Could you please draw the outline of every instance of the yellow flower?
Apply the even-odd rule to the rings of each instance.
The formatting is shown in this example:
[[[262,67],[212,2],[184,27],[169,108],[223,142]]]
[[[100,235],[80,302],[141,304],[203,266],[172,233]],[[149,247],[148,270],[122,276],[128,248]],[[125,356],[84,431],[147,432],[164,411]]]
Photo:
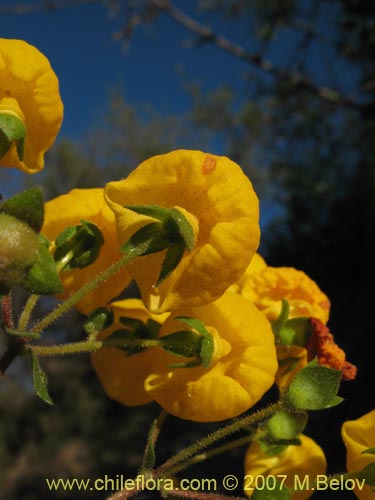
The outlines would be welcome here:
[[[289,318],[304,317],[314,317],[319,319],[324,323],[328,322],[330,303],[328,297],[320,290],[316,283],[303,272],[289,267],[268,267],[262,269],[258,272],[249,273],[239,292],[243,296],[255,304],[260,310],[264,312],[270,321],[274,321],[279,316],[281,309],[282,299],[288,301],[290,309]]]
[[[277,356],[279,364],[279,368],[275,377],[275,381],[280,391],[286,388],[298,371],[307,365],[307,350],[303,347],[295,345],[286,346],[278,345],[277,348]]]
[[[149,374],[153,356],[156,348],[152,347],[141,352],[131,356],[127,356],[123,350],[112,347],[105,347],[100,349],[92,354],[92,363],[103,386],[108,396],[113,399],[125,405],[130,406],[142,405],[151,402],[152,398],[147,394],[144,388],[144,381]],[[114,315],[114,321],[113,325],[102,332],[98,338],[102,340],[106,338],[115,331],[125,327],[119,321],[120,316],[138,319],[145,322],[150,318],[161,323],[165,320],[168,314],[156,315],[150,314],[145,308],[141,300],[137,299],[126,299],[121,301],[114,302],[110,305]]]
[[[296,477],[298,476],[301,485],[307,476],[311,485],[317,475],[325,474],[326,468],[326,460],[323,450],[309,437],[304,435],[300,435],[301,445],[290,445],[283,451],[276,455],[269,455],[261,449],[257,442],[252,443],[246,452],[245,461],[245,481],[244,488],[245,492],[248,496],[252,495],[255,484],[254,478],[258,476],[268,476],[287,475],[284,485],[293,489],[296,485]],[[292,494],[292,500],[304,500],[308,498],[313,494],[312,490],[301,491]]]
[[[54,241],[60,233],[68,227],[79,224],[82,219],[92,222],[98,226],[104,236],[104,244],[101,248],[98,258],[90,265],[82,269],[78,268],[61,272],[60,276],[64,287],[64,292],[60,297],[64,299],[76,291],[115,261],[121,257],[117,241],[114,215],[105,202],[102,189],[96,188],[94,189],[75,189],[66,194],[60,196],[49,201],[45,205],[45,218],[42,232],[50,241]],[[77,309],[86,314],[97,307],[105,304],[124,290],[131,280],[128,275],[123,269],[78,302]]]
[[[180,209],[192,224],[196,238],[195,245],[191,253],[185,253],[179,265],[159,287],[155,287],[164,257],[165,251],[141,257],[129,264],[128,270],[139,286],[146,306],[153,312],[161,312],[174,309],[182,305],[200,306],[216,299],[243,274],[259,244],[258,201],[250,182],[238,165],[227,158],[208,154],[198,151],[180,150],[148,159],[140,165],[124,180],[107,184],[105,191],[106,200],[115,214],[120,245],[124,243],[141,227],[153,220],[127,209],[123,205],[155,205]]]
[[[176,319],[182,315],[196,318],[203,322],[214,340],[214,352],[210,367],[171,367],[174,365],[191,361],[190,358],[179,357],[164,350],[160,347],[151,347],[139,353],[128,356],[119,348],[103,347],[91,355],[94,366],[108,396],[126,405],[140,405],[155,400],[168,412],[178,417],[201,422],[219,421],[236,416],[253,406],[273,384],[277,363],[273,338],[269,323],[262,313],[244,299],[235,294],[228,292],[215,302],[199,308],[186,308],[178,310],[173,317],[166,313],[155,315],[148,312],[141,301],[135,298],[112,303],[116,322],[102,333],[100,338],[106,338],[114,331],[125,328],[119,320],[120,316],[139,319],[145,322],[150,318],[161,324],[160,337],[186,329],[186,325]]]
[[[156,401],[168,412],[181,418],[202,422],[219,421],[237,416],[254,405],[272,385],[277,367],[274,339],[269,323],[263,314],[250,303],[236,294],[227,291],[221,298],[214,302],[199,308],[184,309],[176,311],[174,317],[170,316],[161,328],[161,336],[181,330],[181,323],[174,318],[180,316],[189,316],[201,320],[214,338],[214,351],[212,363],[208,369],[200,366],[192,368],[171,368],[168,366],[179,361],[176,356],[161,350],[155,351],[151,371],[145,382],[145,388],[150,397]]]
[[[12,40],[0,38],[0,115],[9,115],[18,119],[25,126],[26,130],[23,159],[19,157],[15,141],[0,159],[0,166],[16,167],[28,173],[34,173],[40,171],[44,165],[44,154],[51,147],[60,128],[63,116],[63,105],[60,98],[57,78],[47,58],[33,46],[21,40]]]
[[[257,252],[252,258],[250,263],[246,269],[244,273],[239,280],[228,288],[228,290],[241,294],[241,290],[248,280],[251,275],[256,274],[262,271],[267,268],[266,262],[262,256]]]
[[[361,453],[365,450],[375,446],[375,409],[355,420],[345,422],[342,427],[342,437],[347,450],[347,471],[354,472],[362,470],[368,464],[373,463],[375,459],[374,455]],[[361,500],[370,500],[374,498],[374,494],[371,490],[370,486],[364,484],[363,489],[356,488],[354,491],[355,495]]]

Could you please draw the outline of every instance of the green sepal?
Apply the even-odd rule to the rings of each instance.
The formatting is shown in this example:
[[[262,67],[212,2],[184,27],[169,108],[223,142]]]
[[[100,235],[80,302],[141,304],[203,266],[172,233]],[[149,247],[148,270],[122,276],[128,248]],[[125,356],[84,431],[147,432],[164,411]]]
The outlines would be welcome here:
[[[180,262],[182,258],[185,251],[185,246],[183,242],[178,242],[170,245],[166,253],[166,255],[161,267],[161,270],[157,281],[155,286],[158,286],[170,275]]]
[[[121,247],[121,252],[136,256],[140,256],[158,252],[163,250],[167,250],[156,285],[160,285],[172,272],[178,265],[182,258],[185,250],[192,251],[194,244],[194,234],[193,229],[188,220],[182,212],[175,208],[168,208],[151,205],[131,205],[124,208],[160,221],[148,224],[140,229],[130,237],[128,241]]]
[[[155,446],[155,435],[157,432],[157,427],[158,421],[156,418],[152,423],[149,430],[146,446],[143,458],[143,462],[142,464],[141,471],[146,471],[152,469],[154,466],[156,461]]]
[[[287,488],[283,485],[277,481],[276,482],[272,480],[269,487],[267,487],[267,481],[265,481],[264,488],[260,489],[255,489],[253,495],[251,496],[252,500],[290,500],[291,497]],[[265,480],[268,477],[275,477],[273,476],[265,476]]]
[[[22,286],[31,293],[41,295],[47,295],[59,293],[63,292],[63,286],[55,267],[55,263],[51,255],[45,245],[45,242],[43,236],[39,235],[38,240],[38,251],[36,259],[32,265],[28,270],[22,282]]]
[[[33,383],[36,394],[44,401],[50,405],[54,404],[49,394],[47,386],[47,377],[39,362],[38,358],[30,347],[26,352],[28,358],[32,369],[33,379]]]
[[[267,420],[265,426],[268,435],[272,440],[277,441],[295,440],[303,431],[307,422],[307,414],[304,412],[291,413],[284,410],[280,410]],[[284,444],[294,444],[285,442]]]
[[[177,233],[181,236],[188,250],[191,251],[194,246],[194,232],[188,220],[182,212],[175,208],[168,208],[152,205],[135,205],[127,206],[127,205],[123,207],[142,215],[144,215],[159,220],[164,226],[168,227],[168,223],[170,225],[169,230],[174,232],[177,228]]]
[[[214,351],[214,340],[211,334],[207,330],[203,322],[195,318],[186,317],[180,316],[181,317],[176,317],[176,319],[186,324],[191,328],[200,334],[201,338],[201,345],[199,354],[200,362],[199,364],[205,368],[209,368],[211,364]]]
[[[169,243],[168,239],[163,235],[163,228],[161,224],[155,222],[142,227],[128,239],[126,243],[121,248],[121,253],[137,256],[141,256],[146,255],[164,250],[168,247]]]
[[[368,454],[375,455],[375,447],[370,447],[372,448],[369,448],[361,452],[361,454]]]
[[[110,342],[116,340],[123,341],[137,341],[141,344],[143,340],[153,340],[158,337],[161,325],[157,322],[151,319],[148,319],[145,324],[143,321],[133,318],[121,317],[120,322],[127,328],[117,330],[105,339]],[[136,346],[117,347],[125,352],[127,356],[131,356],[140,353],[148,348],[138,345]]]
[[[304,347],[307,343],[311,335],[311,323],[309,318],[305,317],[301,317],[297,318],[294,318],[286,321],[279,331],[278,330],[277,338],[280,344],[288,346],[292,345],[296,345]]]
[[[371,486],[375,486],[375,461],[373,462],[368,464],[361,470],[356,473],[357,478],[360,479],[365,480],[365,484]]]
[[[293,408],[299,410],[316,410],[329,408],[341,403],[343,399],[337,396],[342,374],[341,371],[318,365],[315,359],[297,373],[286,390],[283,396],[289,405]]]
[[[11,147],[13,141],[15,142],[16,146],[17,153],[20,160],[22,161],[24,156],[24,148],[26,133],[26,129],[25,125],[22,120],[12,114],[1,112],[0,115],[0,157],[4,156],[8,152]]]
[[[92,335],[101,331],[107,328],[113,324],[114,315],[112,311],[104,307],[100,307],[91,312],[85,321],[83,325],[83,329],[88,335]]]
[[[277,319],[276,320],[272,322],[271,327],[272,325],[272,330],[276,338],[278,338],[278,334],[281,329],[285,324],[289,316],[289,303],[284,299],[282,299],[282,308],[280,313]]]
[[[189,330],[184,330],[176,332],[164,336],[159,339],[161,347],[167,351],[181,357],[192,357],[196,358],[200,355],[201,343],[201,337],[195,333]]]
[[[5,213],[14,217],[28,224],[35,232],[39,232],[42,227],[44,219],[44,199],[42,191],[39,187],[33,187],[15,195],[4,202],[0,205],[0,213]]]
[[[260,438],[259,440],[258,438],[258,443],[262,451],[269,456],[275,456],[281,453],[287,449],[288,445],[284,444],[276,443],[271,443],[266,439]]]
[[[104,241],[102,233],[96,224],[85,220],[81,220],[79,225],[68,227],[56,238],[55,242],[56,250],[54,256],[55,262],[63,262],[66,260],[62,269],[69,270],[76,268],[83,268],[88,266],[94,262],[98,257]]]

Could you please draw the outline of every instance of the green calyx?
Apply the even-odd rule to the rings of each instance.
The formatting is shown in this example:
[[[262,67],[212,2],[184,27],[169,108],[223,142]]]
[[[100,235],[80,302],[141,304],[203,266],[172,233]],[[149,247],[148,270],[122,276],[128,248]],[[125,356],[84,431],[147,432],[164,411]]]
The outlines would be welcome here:
[[[114,317],[113,312],[104,307],[100,307],[91,312],[85,321],[83,327],[88,336],[92,339],[101,331],[108,327],[112,325]]]
[[[74,268],[83,268],[93,263],[97,258],[100,252],[100,249],[104,242],[103,235],[97,226],[93,223],[83,220],[82,219],[80,224],[66,228],[57,238],[55,241],[56,250],[54,256],[55,261],[59,270],[70,270]]]
[[[139,214],[154,218],[159,221],[150,223],[144,226],[131,236],[127,242],[121,248],[121,252],[132,254],[136,256],[142,256],[166,250],[166,253],[156,285],[160,285],[179,264],[185,251],[191,252],[194,246],[194,233],[191,225],[183,213],[175,208],[167,208],[150,205],[137,205],[124,207]]]
[[[289,346],[291,345],[306,346],[311,334],[311,326],[310,319],[306,317],[301,317],[289,319],[289,305],[287,301],[283,299],[282,302],[282,309],[279,316],[272,324],[272,328],[276,341],[280,345]]]
[[[161,324],[149,318],[145,323],[141,320],[132,318],[121,317],[120,321],[125,328],[116,331],[106,338],[103,345],[116,347],[124,350],[127,356],[134,355],[145,350],[149,347],[159,347],[179,357],[192,358],[192,360],[187,362],[170,365],[171,368],[186,368],[198,366],[209,367],[211,363],[214,349],[214,344],[212,336],[206,329],[203,323],[196,319],[184,317],[175,318],[184,323],[192,329],[188,330],[181,330],[161,337],[159,336]]]
[[[0,112],[0,157],[4,156],[8,152],[11,147],[13,142],[16,144],[16,148],[19,159],[22,161],[24,156],[25,139],[26,135],[26,129],[25,125],[21,119],[12,114],[4,112]]]

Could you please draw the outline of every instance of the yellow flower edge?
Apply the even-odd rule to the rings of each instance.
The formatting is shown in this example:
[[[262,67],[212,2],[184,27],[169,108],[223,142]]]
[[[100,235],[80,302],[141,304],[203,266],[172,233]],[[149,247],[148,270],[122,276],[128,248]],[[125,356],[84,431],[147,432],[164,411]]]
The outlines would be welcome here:
[[[202,321],[213,336],[215,345],[212,365],[208,368],[201,367],[187,368],[169,368],[170,365],[186,360],[160,350],[155,351],[150,374],[145,382],[146,392],[168,412],[178,417],[199,422],[210,422],[223,420],[237,416],[252,407],[273,384],[277,365],[274,339],[268,320],[252,304],[236,294],[227,291],[223,296],[213,303],[197,308],[179,310],[164,323],[161,330],[161,336],[183,329],[183,324],[174,318],[182,315],[196,318]]]
[[[249,277],[252,275],[260,272],[267,268],[267,264],[264,258],[257,252],[252,258],[249,264],[244,273],[237,282],[230,286],[227,290],[241,294],[242,287],[245,285]]]
[[[276,346],[277,352],[277,356],[279,364],[279,367],[275,377],[275,382],[280,391],[284,390],[290,383],[296,374],[308,363],[307,358],[307,350],[303,347],[296,345],[284,346],[278,345]]]
[[[294,488],[296,484],[296,476],[298,476],[302,485],[305,478],[309,476],[309,483],[312,484],[316,476],[325,474],[326,470],[326,461],[324,453],[320,446],[308,436],[302,434],[298,437],[301,441],[301,445],[290,445],[284,451],[277,455],[268,455],[262,450],[257,442],[253,442],[249,447],[245,456],[245,475],[244,490],[246,495],[250,497],[253,493],[254,483],[254,478],[258,476],[268,476],[287,475],[284,485],[290,488]],[[305,500],[311,496],[314,492],[313,490],[302,490],[294,492],[291,498],[294,500]]]
[[[270,321],[274,321],[279,316],[281,309],[282,299],[288,300],[290,311],[289,318],[302,317],[314,317],[320,319],[325,325],[329,319],[330,302],[327,296],[323,293],[315,282],[302,271],[289,267],[274,267],[268,266],[256,273],[249,273],[240,291],[243,296],[255,304],[258,308],[264,312]]]
[[[132,356],[127,356],[123,350],[112,347],[104,347],[91,354],[92,364],[106,393],[110,398],[128,406],[136,406],[145,404],[151,402],[152,398],[148,395],[144,388],[144,381],[150,372],[154,351],[158,349],[153,347]],[[125,327],[119,321],[120,316],[138,319],[145,322],[149,319],[153,319],[158,322],[162,323],[169,314],[157,315],[153,315],[148,312],[140,299],[127,299],[114,302],[110,305],[114,315],[114,321],[113,325],[105,330],[99,335],[98,339],[102,340],[106,338],[115,331]]]
[[[26,127],[26,134],[24,156],[23,160],[19,159],[14,142],[9,150],[0,160],[0,166],[15,167],[29,173],[36,173],[44,167],[44,154],[53,144],[60,129],[63,117],[63,105],[60,97],[58,80],[47,58],[35,47],[22,40],[0,38],[0,112],[12,114],[21,119]]]
[[[345,422],[342,426],[342,437],[347,450],[347,470],[350,472],[355,472],[360,470],[370,463],[375,461],[374,455],[361,453],[365,450],[375,446],[375,410],[373,410],[355,420]],[[363,489],[356,488],[354,492],[358,499],[363,500],[370,500],[374,498],[374,494],[370,486],[364,485]]]
[[[90,265],[81,269],[77,268],[61,272],[60,275],[65,291],[58,297],[64,300],[121,257],[117,240],[114,215],[105,202],[102,188],[93,188],[91,189],[73,189],[68,193],[57,197],[45,203],[45,213],[44,224],[41,231],[52,243],[61,232],[68,227],[79,224],[82,219],[92,222],[98,226],[104,236],[104,244],[101,248],[98,258]],[[80,312],[87,314],[97,307],[105,305],[124,290],[130,282],[130,278],[125,270],[121,270],[100,286],[96,288],[77,303],[76,307]]]
[[[200,306],[216,299],[234,282],[243,274],[258,246],[260,237],[258,200],[253,190],[252,185],[239,166],[226,157],[212,155],[200,151],[178,150],[170,153],[153,157],[140,164],[126,179],[108,183],[105,189],[106,200],[116,216],[119,241],[121,245],[141,227],[154,220],[125,209],[123,205],[145,205],[150,204],[166,207],[180,208],[191,221],[196,233],[196,243],[191,253],[186,252],[178,266],[158,288],[154,287],[165,255],[165,251],[139,258],[128,266],[129,273],[136,281],[141,291],[144,302],[151,311],[157,313],[175,309],[182,305]]]

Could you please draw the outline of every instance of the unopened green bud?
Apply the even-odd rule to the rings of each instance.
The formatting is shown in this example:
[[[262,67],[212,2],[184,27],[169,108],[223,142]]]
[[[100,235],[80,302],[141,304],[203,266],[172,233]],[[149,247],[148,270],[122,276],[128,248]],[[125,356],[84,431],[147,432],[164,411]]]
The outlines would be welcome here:
[[[0,212],[0,288],[10,288],[22,282],[25,273],[32,265],[36,259],[38,254],[38,235],[29,225],[13,216]]]

